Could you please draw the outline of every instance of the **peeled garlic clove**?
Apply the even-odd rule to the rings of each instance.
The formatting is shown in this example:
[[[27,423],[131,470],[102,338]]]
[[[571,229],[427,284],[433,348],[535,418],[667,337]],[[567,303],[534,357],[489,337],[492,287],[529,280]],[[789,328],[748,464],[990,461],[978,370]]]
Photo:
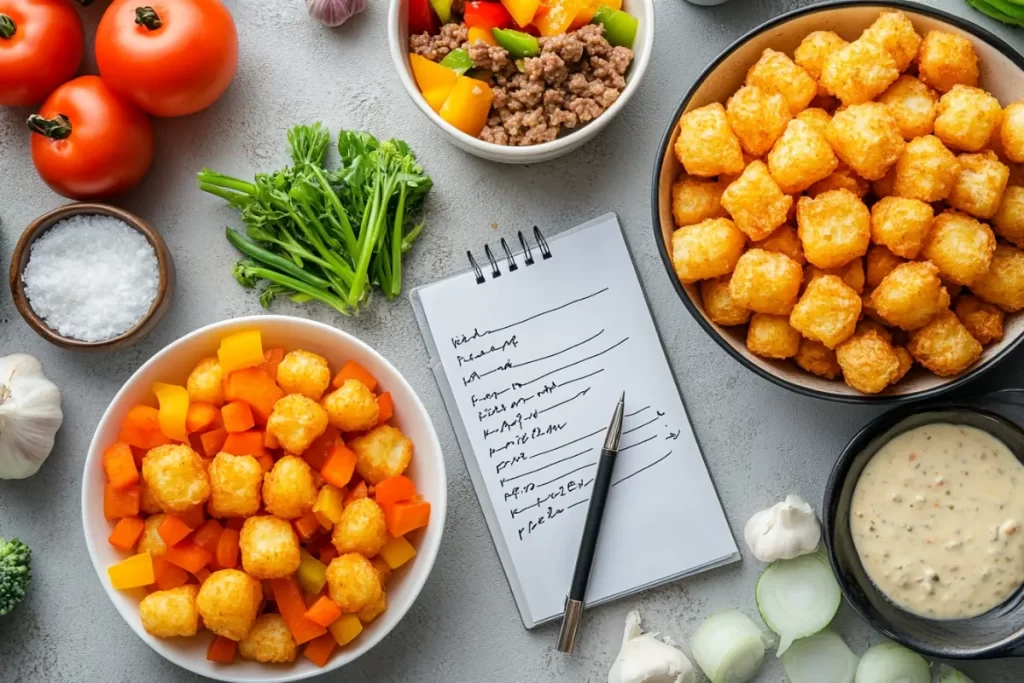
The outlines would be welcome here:
[[[821,529],[812,507],[798,496],[789,494],[785,500],[767,509],[754,514],[748,521],[744,530],[744,538],[748,547],[756,558],[764,562],[773,562],[779,559],[792,559],[814,551],[820,542]]]
[[[627,616],[622,645],[619,653],[609,673],[608,683],[694,683],[696,679],[692,665],[686,656],[673,646],[657,638],[657,634],[643,633],[640,628],[640,614],[634,609]]]
[[[367,0],[306,0],[307,11],[310,16],[328,26],[334,27],[342,24],[354,15],[363,11],[366,7]]]

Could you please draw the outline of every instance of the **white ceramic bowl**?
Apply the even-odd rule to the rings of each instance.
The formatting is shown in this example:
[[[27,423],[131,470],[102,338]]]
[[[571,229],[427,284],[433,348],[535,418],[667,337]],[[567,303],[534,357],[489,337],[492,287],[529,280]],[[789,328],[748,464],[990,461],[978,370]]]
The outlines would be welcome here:
[[[112,400],[98,426],[87,455],[82,487],[82,513],[87,549],[99,579],[119,614],[144,642],[165,658],[189,671],[218,680],[244,683],[297,681],[338,669],[370,650],[398,624],[421,592],[435,561],[445,525],[447,494],[444,457],[428,412],[409,384],[388,361],[364,343],[340,330],[309,320],[280,316],[253,316],[212,324],[190,333],[163,349],[137,370]],[[212,635],[207,631],[186,639],[158,639],[143,630],[138,611],[139,594],[112,589],[106,568],[126,557],[106,541],[112,527],[102,513],[104,477],[100,459],[105,448],[116,441],[119,427],[131,406],[140,403],[154,405],[150,385],[156,381],[183,383],[198,360],[216,353],[221,337],[245,329],[260,329],[266,347],[302,348],[323,355],[335,369],[348,359],[358,362],[377,378],[381,386],[393,396],[395,411],[394,423],[415,443],[415,453],[408,473],[431,506],[430,525],[409,535],[418,555],[395,573],[387,587],[388,609],[351,643],[335,652],[325,668],[319,668],[300,654],[293,664],[269,665],[237,659],[233,665],[215,664],[206,660],[206,651]]]
[[[577,149],[598,134],[624,107],[638,87],[647,68],[653,50],[654,30],[654,0],[623,0],[623,9],[638,19],[639,25],[634,46],[634,58],[626,75],[626,86],[617,101],[596,119],[552,141],[536,145],[516,147],[493,144],[464,133],[445,121],[427,104],[413,78],[409,61],[409,42],[407,12],[408,0],[391,0],[389,16],[388,33],[391,55],[400,80],[406,92],[423,114],[442,131],[448,141],[466,152],[491,161],[513,164],[537,163],[554,159]]]

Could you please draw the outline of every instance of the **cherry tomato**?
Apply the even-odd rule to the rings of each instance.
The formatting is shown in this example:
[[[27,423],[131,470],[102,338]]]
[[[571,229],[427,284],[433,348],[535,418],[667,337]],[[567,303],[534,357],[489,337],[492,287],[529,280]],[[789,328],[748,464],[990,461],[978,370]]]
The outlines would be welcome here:
[[[221,96],[233,79],[238,63],[238,41],[236,28],[230,13],[219,0],[114,0],[105,12],[97,29],[96,56],[101,75],[112,88],[154,116],[169,117],[192,114],[209,106]]]
[[[84,57],[84,35],[81,21],[69,0],[0,0],[0,106],[25,106],[41,102],[58,86],[74,77]]]
[[[152,162],[154,151],[154,135],[151,121],[140,109],[115,93],[97,76],[82,76],[63,85],[53,92],[43,105],[38,115],[29,117],[28,126],[32,130],[31,149],[33,161],[40,176],[54,191],[73,199],[88,200],[116,195],[133,187],[142,179]]]

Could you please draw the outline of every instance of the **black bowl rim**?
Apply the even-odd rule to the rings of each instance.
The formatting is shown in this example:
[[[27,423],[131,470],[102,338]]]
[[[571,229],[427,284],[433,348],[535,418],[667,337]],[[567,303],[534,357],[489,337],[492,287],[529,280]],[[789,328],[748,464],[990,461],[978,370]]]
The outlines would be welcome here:
[[[831,567],[847,603],[863,620],[885,636],[927,656],[971,661],[1016,655],[1024,640],[1019,637],[1006,639],[998,643],[968,651],[953,651],[939,650],[925,646],[915,638],[883,626],[862,608],[858,601],[851,599],[847,582],[842,574],[835,547],[836,510],[840,492],[850,473],[850,465],[858,453],[876,437],[908,418],[917,415],[945,412],[969,412],[989,418],[1005,424],[1018,431],[1024,432],[1024,428],[1005,417],[966,401],[945,401],[915,406],[905,406],[887,412],[869,422],[852,437],[839,456],[830,473],[825,489],[821,506],[823,540]]]
[[[726,352],[749,370],[779,386],[806,396],[850,404],[887,405],[903,404],[935,397],[955,389],[979,377],[999,364],[1024,341],[1024,334],[1019,335],[997,354],[964,374],[933,388],[900,395],[867,395],[841,394],[800,386],[758,366],[733,349],[705,318],[686,292],[675,273],[673,263],[662,236],[660,212],[659,182],[667,149],[679,118],[697,90],[711,73],[730,55],[755,36],[798,17],[845,7],[877,6],[899,8],[940,19],[979,37],[990,44],[1024,71],[1024,57],[1003,40],[983,27],[945,11],[905,0],[835,0],[794,10],[769,20],[750,30],[723,50],[695,79],[675,110],[660,143],[652,180],[651,199],[654,236],[661,259],[678,296],[694,319]]]

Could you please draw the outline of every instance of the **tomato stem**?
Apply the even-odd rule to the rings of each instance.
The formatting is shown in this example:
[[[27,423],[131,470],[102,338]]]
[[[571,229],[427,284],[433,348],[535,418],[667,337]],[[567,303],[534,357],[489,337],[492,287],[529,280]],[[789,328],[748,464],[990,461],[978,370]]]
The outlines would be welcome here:
[[[62,140],[68,138],[72,133],[71,121],[65,114],[58,114],[52,119],[47,119],[39,115],[30,115],[27,121],[28,128],[33,132],[44,136],[53,140]]]
[[[0,38],[9,39],[16,33],[17,28],[12,18],[6,14],[0,13]]]
[[[161,27],[163,23],[161,19],[153,7],[146,6],[136,8],[136,16],[135,23],[150,30],[155,30]]]

